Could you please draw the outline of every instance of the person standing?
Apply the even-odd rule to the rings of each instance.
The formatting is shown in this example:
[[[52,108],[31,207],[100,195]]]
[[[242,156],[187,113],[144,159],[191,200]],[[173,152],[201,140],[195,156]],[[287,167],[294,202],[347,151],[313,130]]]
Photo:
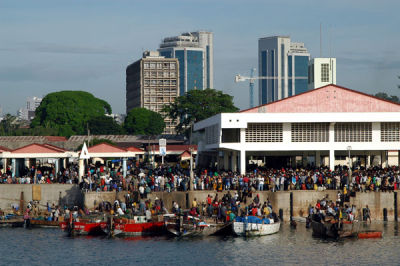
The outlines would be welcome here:
[[[369,222],[371,223],[371,216],[370,218],[371,215],[370,210],[368,206],[369,205],[366,205],[365,212],[365,219],[367,222],[369,218]]]

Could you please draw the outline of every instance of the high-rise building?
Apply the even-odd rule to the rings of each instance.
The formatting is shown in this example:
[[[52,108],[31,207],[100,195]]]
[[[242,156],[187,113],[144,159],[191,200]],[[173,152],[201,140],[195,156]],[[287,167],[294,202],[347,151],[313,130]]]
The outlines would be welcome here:
[[[308,74],[309,72],[308,83],[308,89],[315,89],[327,85],[332,84],[336,84],[336,58],[314,58],[309,61],[309,67]]]
[[[163,42],[160,44],[159,53],[167,58],[178,58],[180,69],[180,94],[183,95],[188,91],[195,89],[213,88],[213,32],[198,31],[196,32],[192,32],[184,33],[178,36],[164,38]]]
[[[179,63],[177,59],[173,58],[166,58],[162,56],[156,51],[145,51],[141,59],[128,66],[126,70],[126,111],[127,113],[134,108],[141,107],[157,112],[161,113],[163,106],[172,103],[179,94]],[[169,117],[164,119],[166,126],[164,134],[175,134],[175,125]]]
[[[42,98],[37,97],[33,96],[35,97],[28,97],[26,102],[26,106],[18,110],[18,115],[19,119],[23,120],[30,121],[35,117],[35,111],[37,107],[39,107],[40,104],[42,100]]]
[[[308,89],[308,63],[310,55],[304,45],[304,43],[291,42],[290,37],[288,36],[272,36],[272,37],[259,38],[258,45],[259,75],[261,77],[268,77],[268,79],[259,79],[259,105],[264,104],[304,92]]]

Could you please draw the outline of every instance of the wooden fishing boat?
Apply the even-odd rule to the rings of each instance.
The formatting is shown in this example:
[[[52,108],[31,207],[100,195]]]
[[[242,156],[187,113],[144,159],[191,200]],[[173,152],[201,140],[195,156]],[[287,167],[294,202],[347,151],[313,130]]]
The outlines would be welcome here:
[[[148,221],[145,216],[135,216],[128,218],[114,218],[112,225],[102,229],[106,234],[110,234],[114,236],[129,236],[152,235],[159,235],[163,233],[165,229],[164,228],[164,223],[161,219],[159,222],[156,216],[152,220]]]
[[[188,236],[207,236],[217,234],[221,231],[232,225],[229,223],[216,223],[214,219],[209,219],[202,217],[197,217],[185,214],[170,214],[168,215],[164,215],[164,222],[166,230],[171,234],[175,236],[181,237]]]
[[[233,230],[236,235],[241,236],[261,236],[273,234],[279,232],[280,226],[280,221],[275,222],[273,219],[261,219],[257,217],[253,216],[246,216],[244,217],[237,217],[233,223]]]
[[[327,219],[325,221],[317,219],[313,216],[311,223],[311,225],[313,232],[313,236],[323,238],[335,238],[335,239],[339,238],[354,237],[358,235],[359,229],[359,225],[360,225],[358,221],[343,221],[339,222],[339,221],[333,218]]]
[[[45,220],[31,219],[30,221],[30,225],[33,227],[57,227],[61,224],[60,223],[59,221],[51,221]]]
[[[104,234],[103,228],[107,227],[107,222],[101,220],[93,221],[82,219],[79,220],[70,222],[69,220],[65,221],[59,223],[60,228],[71,236],[74,235],[100,235]]]

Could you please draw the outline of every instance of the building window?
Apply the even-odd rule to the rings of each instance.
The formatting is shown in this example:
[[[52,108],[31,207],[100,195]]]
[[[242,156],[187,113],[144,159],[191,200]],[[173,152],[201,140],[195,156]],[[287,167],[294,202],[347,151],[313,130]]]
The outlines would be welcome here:
[[[144,63],[144,69],[149,69],[149,64],[148,63]]]
[[[156,68],[156,64],[154,63],[150,63],[150,69],[155,69]]]
[[[283,134],[282,123],[249,123],[247,129],[246,127],[245,136],[245,141],[248,142],[282,142],[283,140]]]
[[[396,122],[390,123],[381,123],[381,141],[384,142],[396,142],[400,141],[400,123]]]
[[[218,143],[219,141],[219,128],[218,124],[216,124],[205,128],[205,133],[206,143],[209,144]]]
[[[291,126],[291,141],[294,142],[329,142],[329,123],[292,123]]]
[[[222,138],[221,142],[224,143],[239,143],[240,141],[240,129],[236,128],[228,128],[226,129],[222,129]]]
[[[372,142],[372,123],[336,123],[335,126],[335,142]]]
[[[175,63],[170,63],[170,69],[175,69],[176,67]]]
[[[329,82],[329,64],[321,64],[321,82]]]

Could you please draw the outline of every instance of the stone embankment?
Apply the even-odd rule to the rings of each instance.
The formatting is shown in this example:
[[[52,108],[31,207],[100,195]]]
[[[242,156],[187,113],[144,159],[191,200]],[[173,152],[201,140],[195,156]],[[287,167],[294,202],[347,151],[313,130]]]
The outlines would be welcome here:
[[[278,192],[262,191],[253,193],[253,198],[258,194],[261,202],[267,201],[269,199],[277,213],[280,211],[285,221],[289,221],[291,217],[306,217],[309,204],[314,206],[318,200],[324,198],[327,194],[329,199],[336,201],[338,191],[334,190],[326,190],[324,191],[282,191]],[[400,204],[397,199],[397,192],[368,192],[364,193],[358,192],[355,197],[350,197],[350,205],[355,204],[358,210],[357,217],[361,217],[362,209],[368,205],[371,212],[371,218],[375,220],[382,220],[395,221],[395,217]],[[172,206],[172,201],[177,201],[180,206],[184,208],[189,208],[195,197],[199,203],[204,202],[209,194],[213,197],[217,194],[220,199],[227,192],[203,191],[189,191],[187,192],[154,192],[148,195],[148,199],[154,200],[157,197],[163,200],[165,205],[169,210]],[[123,200],[127,192],[89,192],[84,194],[84,203],[87,208],[93,208],[103,200],[112,202],[116,199]],[[247,198],[247,203],[252,203],[252,198]],[[232,195],[235,192],[231,191]]]
[[[102,201],[106,201],[113,202],[117,199],[123,200],[127,192],[92,192],[82,193],[77,185],[57,184],[29,185],[25,184],[0,184],[0,208],[4,210],[10,209],[13,204],[20,204],[22,195],[25,207],[29,201],[35,200],[39,202],[41,208],[45,208],[47,203],[63,206],[83,206],[92,209]],[[324,191],[282,191],[278,192],[260,191],[252,195],[254,198],[259,193],[261,203],[269,199],[278,214],[280,211],[285,221],[290,220],[290,217],[306,217],[309,204],[314,205],[318,199],[321,199],[327,195],[329,199],[336,200],[338,191],[330,190]],[[363,208],[368,205],[371,211],[371,218],[375,220],[383,220],[394,221],[397,215],[397,211],[400,207],[399,201],[397,199],[397,192],[367,192],[365,193],[357,192],[355,197],[350,198],[350,205],[355,204],[359,212],[356,216],[360,216]],[[172,201],[177,201],[180,206],[184,208],[189,208],[195,197],[199,203],[204,202],[209,194],[214,198],[217,193],[220,199],[227,192],[203,191],[189,191],[187,192],[154,192],[149,194],[148,198],[153,200],[157,197],[163,200],[165,205],[169,210],[172,206]],[[247,198],[247,203],[251,203],[252,198]],[[235,191],[231,191],[232,195]]]

